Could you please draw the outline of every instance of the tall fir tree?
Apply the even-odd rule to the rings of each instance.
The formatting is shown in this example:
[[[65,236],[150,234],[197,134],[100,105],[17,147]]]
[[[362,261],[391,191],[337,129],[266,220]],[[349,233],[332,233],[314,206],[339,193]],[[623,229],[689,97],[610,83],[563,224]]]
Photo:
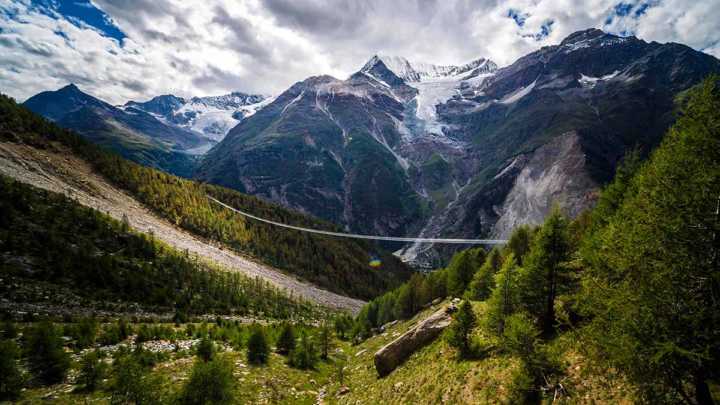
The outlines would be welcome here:
[[[646,164],[642,165],[623,194],[624,198],[603,228],[594,234],[596,250],[586,261],[581,298],[585,312],[592,320],[585,330],[590,353],[627,376],[637,385],[643,401],[712,404],[708,381],[720,378],[720,151],[720,90],[718,76],[713,76],[688,92],[687,103],[681,108],[679,118]]]
[[[551,335],[554,331],[556,321],[555,310],[555,301],[565,282],[566,274],[564,263],[569,259],[569,248],[567,232],[567,221],[556,205],[534,238],[524,264],[518,278],[520,297],[523,308],[532,316],[538,319],[542,331],[545,336]]]

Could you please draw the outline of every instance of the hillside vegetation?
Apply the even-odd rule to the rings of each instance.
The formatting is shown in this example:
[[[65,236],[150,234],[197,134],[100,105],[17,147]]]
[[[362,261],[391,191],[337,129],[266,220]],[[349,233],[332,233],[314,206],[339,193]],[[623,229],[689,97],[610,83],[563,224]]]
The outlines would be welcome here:
[[[320,237],[291,230],[279,229],[266,224],[250,221],[209,201],[205,195],[209,194],[240,209],[268,219],[297,225],[328,229],[335,229],[331,225],[236,192],[183,179],[130,162],[90,144],[71,132],[60,128],[15,103],[12,99],[2,96],[0,100],[0,139],[25,143],[40,148],[52,148],[53,142],[58,142],[71,148],[90,163],[113,183],[129,192],[150,208],[177,225],[202,237],[222,243],[232,248],[332,291],[360,298],[371,298],[409,277],[411,270],[391,255],[380,251],[371,244]],[[379,271],[367,265],[372,255],[381,256],[383,265]]]
[[[567,398],[571,402],[590,400],[615,402],[619,399],[585,393],[588,382],[579,381],[572,365],[580,360],[589,380],[622,385],[622,391],[609,389],[608,395],[619,394],[632,402],[710,404],[719,397],[720,338],[720,236],[720,78],[712,76],[690,91],[682,102],[678,120],[646,162],[640,162],[636,154],[629,154],[611,184],[603,191],[596,207],[570,222],[557,208],[539,228],[517,227],[506,247],[488,252],[476,249],[458,253],[447,268],[423,277],[415,276],[402,286],[370,302],[357,317],[354,333],[360,340],[382,329],[382,324],[397,319],[408,319],[436,298],[450,296],[466,298],[448,332],[447,344],[453,349],[464,390],[475,394],[455,393],[453,398],[464,401],[467,395],[480,402],[494,402],[498,398],[515,403]],[[451,382],[447,388],[433,390],[426,385],[416,388],[439,400],[459,386]],[[416,374],[398,382],[417,386],[416,378],[429,378],[411,358]],[[469,386],[468,374],[485,373],[477,387]],[[502,390],[487,390],[487,384],[499,384]],[[407,391],[408,398],[415,398],[415,391]],[[407,376],[402,368],[394,372]]]
[[[62,195],[48,192],[0,176],[0,253],[4,259],[0,267],[3,277],[10,278],[5,285],[18,284],[25,288],[34,283],[47,283],[68,288],[81,298],[97,301],[118,301],[138,303],[161,312],[175,312],[177,317],[183,318],[195,314],[208,314],[262,315],[267,318],[284,318],[320,314],[319,309],[308,303],[292,299],[260,279],[251,279],[241,274],[222,271],[174,249],[150,237],[132,232],[127,223],[116,221],[106,215],[92,209],[84,207]],[[17,301],[18,291],[3,291],[3,297]]]

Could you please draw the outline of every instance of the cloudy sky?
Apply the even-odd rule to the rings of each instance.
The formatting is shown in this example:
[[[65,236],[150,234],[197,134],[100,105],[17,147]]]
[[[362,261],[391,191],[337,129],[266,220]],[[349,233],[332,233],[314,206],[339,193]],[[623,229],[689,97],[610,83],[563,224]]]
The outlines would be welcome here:
[[[396,0],[0,0],[0,91],[21,101],[38,92],[75,82],[81,89],[112,103],[122,103],[130,99],[143,100],[159,94],[214,95],[236,90],[268,94],[280,92],[295,82],[312,75],[327,74],[342,78],[356,70],[375,53],[404,56],[413,61],[447,64],[463,63],[478,57],[488,57],[502,66],[541,46],[555,44],[574,31],[594,27],[620,35],[635,35],[648,41],[679,42],[720,58],[720,0]]]

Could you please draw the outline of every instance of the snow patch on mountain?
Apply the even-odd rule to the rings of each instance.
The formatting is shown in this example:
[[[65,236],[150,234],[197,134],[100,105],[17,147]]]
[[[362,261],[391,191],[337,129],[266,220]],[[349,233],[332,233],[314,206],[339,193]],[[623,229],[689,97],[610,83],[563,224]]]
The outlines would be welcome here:
[[[537,79],[527,86],[522,87],[511,93],[507,95],[500,100],[499,103],[504,104],[511,104],[515,103],[527,95],[530,94],[536,85]]]
[[[200,97],[186,99],[170,95],[158,96],[146,102],[139,102],[131,101],[120,107],[127,112],[136,109],[149,113],[165,124],[171,125],[196,132],[213,142],[221,141],[229,131],[240,122],[273,101],[272,97],[235,92],[220,96]]]
[[[606,81],[614,78],[619,75],[620,71],[617,70],[612,73],[601,77],[593,77],[582,74],[578,81],[583,87],[587,87],[592,88],[599,82]]]

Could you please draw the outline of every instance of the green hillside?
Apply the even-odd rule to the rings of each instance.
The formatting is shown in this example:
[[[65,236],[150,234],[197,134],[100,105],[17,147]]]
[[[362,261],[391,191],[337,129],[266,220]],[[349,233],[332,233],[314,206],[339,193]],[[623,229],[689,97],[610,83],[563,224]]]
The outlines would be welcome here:
[[[187,180],[133,163],[90,144],[71,132],[60,128],[17,104],[11,99],[4,96],[0,99],[0,139],[28,144],[40,148],[52,148],[55,143],[71,147],[74,152],[92,164],[96,170],[116,185],[126,190],[156,212],[177,225],[201,237],[222,243],[241,253],[256,257],[261,261],[335,292],[365,299],[371,298],[409,277],[411,270],[390,254],[381,251],[371,244],[310,235],[291,230],[279,229],[266,224],[250,221],[211,202],[205,195],[209,194],[240,209],[271,220],[302,226],[337,230],[332,225],[227,189]],[[371,257],[377,255],[381,257],[383,264],[381,269],[373,269],[368,264]]]

